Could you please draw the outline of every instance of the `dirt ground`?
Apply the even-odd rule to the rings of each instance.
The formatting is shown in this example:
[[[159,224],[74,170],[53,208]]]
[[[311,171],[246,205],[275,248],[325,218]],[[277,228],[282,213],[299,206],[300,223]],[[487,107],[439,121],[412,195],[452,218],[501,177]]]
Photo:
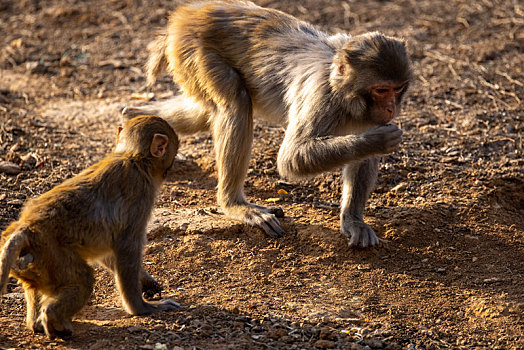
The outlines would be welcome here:
[[[352,251],[339,231],[340,171],[295,183],[281,181],[276,170],[276,157],[283,134],[282,127],[256,123],[252,161],[246,183],[248,199],[260,205],[275,197],[287,215],[281,221],[288,234],[279,239],[268,239],[261,231],[224,218],[215,202],[216,175],[210,134],[183,137],[175,173],[164,186],[148,231],[149,244],[145,253],[146,268],[164,284],[163,296],[180,302],[180,309],[148,317],[131,317],[123,312],[112,278],[107,272],[97,269],[97,282],[91,300],[74,321],[74,336],[70,341],[54,340],[27,331],[24,324],[25,306],[21,288],[12,279],[0,309],[0,349],[361,349],[524,349],[524,105],[524,8],[517,0],[481,1],[451,0],[342,1],[336,0],[259,0],[258,4],[281,9],[332,33],[344,31],[356,34],[374,30],[407,38],[417,77],[397,124],[405,131],[401,149],[383,159],[379,183],[369,202],[364,219],[375,228],[382,241],[380,248]],[[86,1],[70,0],[4,0],[0,4],[0,161],[11,161],[22,168],[14,174],[0,173],[0,230],[17,217],[25,200],[44,192],[98,160],[112,149],[121,106],[143,102],[144,92],[154,93],[157,100],[171,96],[177,89],[166,75],[151,90],[144,90],[145,47],[179,1],[155,0]]]

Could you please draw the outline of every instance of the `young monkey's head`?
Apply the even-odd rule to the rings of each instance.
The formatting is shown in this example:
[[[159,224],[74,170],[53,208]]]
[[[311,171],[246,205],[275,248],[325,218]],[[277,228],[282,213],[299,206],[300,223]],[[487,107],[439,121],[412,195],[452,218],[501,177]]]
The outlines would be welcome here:
[[[166,172],[172,167],[179,145],[179,141],[177,135],[171,127],[164,119],[154,116],[138,116],[126,122],[123,127],[119,127],[117,134],[116,146],[114,152],[117,153],[130,153],[134,156],[139,156],[152,160],[156,163],[160,163],[162,169]]]

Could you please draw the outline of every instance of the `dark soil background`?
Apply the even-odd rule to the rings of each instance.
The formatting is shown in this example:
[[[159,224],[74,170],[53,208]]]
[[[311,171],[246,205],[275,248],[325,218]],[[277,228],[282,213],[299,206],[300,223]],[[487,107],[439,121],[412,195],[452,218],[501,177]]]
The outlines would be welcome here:
[[[397,124],[406,132],[400,150],[384,158],[379,183],[371,199],[364,219],[375,228],[383,243],[375,250],[351,250],[339,230],[340,173],[334,173],[295,183],[281,182],[275,168],[276,155],[283,133],[281,127],[257,123],[253,157],[246,184],[246,192],[251,201],[262,204],[277,197],[287,216],[281,221],[288,234],[279,240],[268,239],[261,231],[223,218],[215,203],[216,178],[211,140],[207,133],[183,138],[175,173],[163,188],[148,233],[149,243],[145,256],[146,268],[165,285],[163,295],[182,303],[179,310],[147,317],[131,317],[123,312],[111,276],[100,269],[91,301],[75,319],[72,341],[52,340],[24,329],[25,307],[21,288],[12,280],[0,308],[0,349],[292,349],[524,349],[524,167],[523,144],[524,122],[524,8],[518,0],[482,1],[448,0],[349,1],[327,0],[279,1],[261,0],[256,3],[283,10],[313,23],[329,33],[344,31],[356,34],[374,30],[407,38],[417,77]],[[177,90],[167,75],[150,90],[144,90],[145,47],[179,1],[148,1],[2,0],[0,8],[0,230],[16,219],[25,200],[44,192],[102,158],[112,147],[122,105],[142,103],[144,98],[167,98]]]

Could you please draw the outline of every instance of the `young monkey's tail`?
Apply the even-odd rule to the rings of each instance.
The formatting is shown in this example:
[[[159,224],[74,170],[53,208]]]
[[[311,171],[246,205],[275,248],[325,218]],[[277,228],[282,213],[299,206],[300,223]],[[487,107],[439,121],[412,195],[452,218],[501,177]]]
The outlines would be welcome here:
[[[20,253],[23,248],[29,245],[28,238],[26,232],[23,228],[19,228],[12,234],[1,249],[0,256],[0,296],[4,293],[6,289],[10,271],[15,261],[19,256]]]
[[[165,70],[166,70],[168,64],[165,53],[167,46],[167,35],[165,31],[159,32],[156,39],[148,45],[149,57],[146,66],[147,81],[147,85],[150,86],[156,81],[157,76]]]

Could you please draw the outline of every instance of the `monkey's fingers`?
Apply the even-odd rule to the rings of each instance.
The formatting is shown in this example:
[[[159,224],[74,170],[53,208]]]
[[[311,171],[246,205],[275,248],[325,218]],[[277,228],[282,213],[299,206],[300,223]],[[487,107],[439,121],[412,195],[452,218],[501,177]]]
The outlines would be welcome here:
[[[276,215],[273,214],[269,211],[272,210],[279,215],[283,214],[282,209],[277,207],[269,208],[248,203],[249,204],[226,207],[223,208],[226,215],[231,218],[242,222],[248,225],[259,227],[269,236],[273,238],[277,238],[285,234],[285,232],[281,227]]]
[[[342,232],[346,235],[350,237],[349,246],[353,248],[365,248],[373,246],[378,245],[380,241],[379,240],[372,228],[363,222],[357,221],[353,221],[344,224],[343,227]]]
[[[378,238],[375,233],[371,230],[372,231],[368,230],[364,231],[361,231],[357,234],[352,234],[349,244],[350,247],[357,248],[365,248],[377,245],[379,244],[379,242]]]
[[[275,215],[278,219],[279,218],[285,217],[285,214],[282,208],[278,206],[260,206],[262,205],[251,204],[251,207],[257,209],[262,212]]]
[[[162,285],[152,278],[141,281],[143,282],[142,283],[142,291],[143,295],[146,300],[150,300],[154,298],[155,296],[156,295],[161,296],[161,291],[162,293],[163,289]]]
[[[170,299],[163,299],[157,304],[156,305],[160,312],[161,311],[167,311],[176,309],[180,307],[180,304]]]
[[[266,208],[268,213],[275,215],[277,218],[281,218],[285,216],[284,212],[282,208],[277,206],[271,206]]]
[[[268,235],[273,238],[278,238],[285,234],[286,232],[282,229],[278,220],[275,216],[276,215],[270,215],[270,216],[269,220],[265,220],[261,222],[258,226]]]
[[[72,335],[72,329],[70,325],[66,325],[64,321],[59,319],[57,314],[53,307],[54,306],[48,306],[43,310],[40,318],[44,328],[45,333],[50,339],[54,339],[56,337],[66,340],[70,339]]]

